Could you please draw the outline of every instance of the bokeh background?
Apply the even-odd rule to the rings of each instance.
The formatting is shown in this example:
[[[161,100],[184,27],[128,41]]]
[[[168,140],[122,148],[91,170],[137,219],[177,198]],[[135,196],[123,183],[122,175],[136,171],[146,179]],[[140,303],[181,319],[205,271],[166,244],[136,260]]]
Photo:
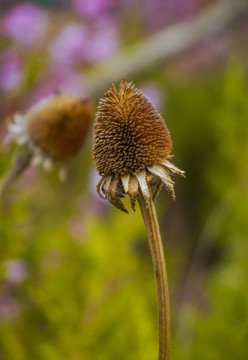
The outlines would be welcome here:
[[[15,112],[23,112],[40,99],[56,90],[89,97],[96,107],[99,99],[112,82],[118,83],[121,79],[133,80],[160,110],[170,130],[174,146],[174,163],[187,172],[187,180],[176,178],[177,201],[173,203],[164,189],[156,203],[163,239],[169,278],[172,320],[171,360],[200,360],[246,360],[248,356],[248,184],[248,90],[247,86],[248,34],[248,1],[226,0],[42,0],[30,1],[0,0],[0,136],[2,142],[6,134],[6,118]],[[154,277],[147,239],[139,210],[127,216],[99,198],[95,190],[98,177],[91,159],[91,132],[79,156],[68,164],[69,174],[67,182],[59,183],[56,171],[50,175],[30,167],[6,195],[0,211],[0,360],[116,360],[129,359],[152,360],[157,358],[157,313]],[[10,167],[14,149],[5,153],[3,148],[0,152],[0,175]]]

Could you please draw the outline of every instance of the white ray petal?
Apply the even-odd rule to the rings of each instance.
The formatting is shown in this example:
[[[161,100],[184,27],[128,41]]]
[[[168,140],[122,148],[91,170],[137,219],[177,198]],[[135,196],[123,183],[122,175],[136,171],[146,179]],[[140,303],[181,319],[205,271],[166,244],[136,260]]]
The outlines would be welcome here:
[[[54,165],[53,161],[49,158],[45,158],[43,162],[43,167],[46,172],[51,172],[54,166]]]
[[[28,139],[26,135],[18,135],[17,140],[16,138],[16,143],[19,145],[23,145],[27,143],[28,141]]]
[[[19,125],[21,125],[19,124],[24,125],[22,124],[26,122],[26,120],[25,116],[18,113],[15,113],[13,117],[14,123]]]
[[[138,194],[139,188],[139,184],[137,178],[134,176],[130,176],[129,185],[128,193],[130,197],[131,206],[133,210],[134,212],[135,210],[135,202]]]
[[[112,177],[113,176],[106,176],[103,186],[105,195],[107,199],[109,197],[110,185]]]
[[[10,124],[8,127],[8,130],[14,135],[19,134],[24,132],[24,128],[23,128],[22,124],[12,123],[14,124]]]
[[[175,165],[171,163],[167,160],[161,163],[161,164],[173,173],[175,173],[183,177],[185,177],[185,172],[176,167]]]
[[[103,195],[102,186],[104,182],[105,178],[103,175],[99,181],[96,187],[97,193],[99,194],[100,198],[105,199],[106,199],[106,197],[104,193]]]
[[[149,198],[149,190],[146,178],[146,172],[145,170],[141,170],[140,172],[136,174],[137,179],[142,193],[145,199],[148,200]]]
[[[167,170],[165,169],[160,165],[155,165],[146,168],[150,171],[150,172],[158,176],[164,183],[166,187],[170,193],[173,199],[174,200],[175,200],[174,183],[171,179],[169,175]]]
[[[121,179],[125,193],[127,193],[129,189],[129,186],[130,174],[125,175],[121,176]]]
[[[35,166],[39,166],[41,163],[43,159],[42,155],[38,154],[34,155],[32,162],[33,165]]]

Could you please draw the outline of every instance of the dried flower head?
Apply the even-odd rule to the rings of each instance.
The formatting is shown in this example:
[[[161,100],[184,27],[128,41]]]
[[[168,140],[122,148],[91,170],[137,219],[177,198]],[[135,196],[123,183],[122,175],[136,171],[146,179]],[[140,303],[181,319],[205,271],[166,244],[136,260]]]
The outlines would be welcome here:
[[[84,141],[87,134],[92,115],[92,111],[90,103],[86,100],[66,95],[59,94],[50,96],[40,101],[29,110],[25,115],[15,114],[12,122],[8,125],[9,133],[7,138],[7,142],[13,141],[20,145],[25,145],[33,154],[33,162],[37,165],[42,163],[44,168],[48,170],[52,168],[54,163],[59,163],[72,157],[78,152]]]
[[[124,80],[120,83],[119,90],[112,84],[110,90],[106,92],[105,97],[100,102],[94,127],[93,138],[93,156],[98,172],[102,177],[97,187],[98,193],[106,198],[117,207],[126,212],[126,210],[120,198],[126,193],[130,196],[133,209],[136,198],[140,189],[144,196],[148,196],[148,185],[156,185],[155,197],[164,182],[171,195],[175,199],[174,184],[169,174],[176,173],[182,176],[185,173],[177,168],[167,160],[170,156],[172,145],[169,132],[161,116],[142,92],[136,89],[132,82],[127,82]]]

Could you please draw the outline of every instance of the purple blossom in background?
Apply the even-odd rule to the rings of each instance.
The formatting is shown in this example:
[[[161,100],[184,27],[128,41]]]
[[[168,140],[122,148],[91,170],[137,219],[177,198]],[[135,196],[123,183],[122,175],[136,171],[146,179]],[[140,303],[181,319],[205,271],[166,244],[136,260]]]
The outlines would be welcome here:
[[[206,67],[210,66],[212,64],[217,61],[222,61],[226,58],[226,54],[228,50],[228,43],[227,39],[222,35],[221,37],[213,36],[209,37],[199,44],[195,46],[189,51],[185,53],[183,57],[179,58],[177,62],[182,72],[189,75],[197,71],[201,71]]]
[[[65,27],[61,32],[52,42],[50,46],[50,51],[49,49],[50,56],[53,62],[60,64],[71,65],[75,65],[82,61],[84,57],[85,52],[87,48],[87,34],[88,30],[82,25],[73,24]]]
[[[159,87],[156,83],[151,82],[149,83],[148,83],[141,85],[142,90],[147,97],[150,101],[155,107],[156,108],[161,109],[162,105],[162,97],[161,90]]]
[[[165,25],[168,21],[179,18],[185,18],[195,13],[195,12],[197,10],[196,1],[194,0],[146,0],[144,6],[145,17],[147,20],[148,25],[152,28],[157,28],[157,27]]]
[[[11,294],[2,294],[0,297],[0,319],[16,319],[18,315],[18,308],[17,303],[13,295]]]
[[[19,58],[16,53],[15,53],[11,50],[6,50],[1,53],[0,58],[0,86],[3,90],[8,91],[12,91],[20,85],[23,79],[23,71],[21,62]]]
[[[13,40],[27,46],[34,46],[38,44],[42,40],[44,36],[46,31],[47,19],[45,13],[38,7],[32,4],[24,3],[13,8],[10,12],[6,14],[3,20],[3,30],[5,35],[9,37]]]
[[[16,260],[11,260],[6,262],[5,265],[5,279],[9,282],[10,282],[14,284],[18,284],[22,282],[26,277],[27,273],[27,268],[26,264],[23,260],[19,259],[14,259]]]
[[[87,90],[85,82],[83,77],[79,74],[73,71],[67,67],[60,66],[53,69],[50,69],[49,72],[44,75],[44,82],[40,83],[38,87],[33,92],[32,90],[32,95],[28,102],[29,107],[44,97],[52,94],[58,91],[64,93],[82,97],[87,96]]]
[[[89,62],[105,61],[111,56],[118,50],[120,44],[119,37],[119,32],[116,24],[112,22],[108,19],[105,19],[98,23],[95,29],[89,37],[88,41],[89,40],[87,52],[87,58]]]
[[[119,0],[72,0],[72,6],[75,11],[79,14],[83,16],[91,16],[93,17],[98,15],[107,10],[111,9],[118,1]]]
[[[59,91],[71,94],[77,96],[86,96],[87,94],[86,83],[85,85],[84,78],[79,74],[75,73],[68,71],[67,71],[59,79],[57,87]]]

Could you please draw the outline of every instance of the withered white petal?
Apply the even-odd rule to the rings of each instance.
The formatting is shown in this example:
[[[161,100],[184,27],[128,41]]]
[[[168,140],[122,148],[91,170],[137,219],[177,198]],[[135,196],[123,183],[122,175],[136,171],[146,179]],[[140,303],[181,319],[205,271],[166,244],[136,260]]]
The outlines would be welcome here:
[[[117,194],[117,188],[119,180],[119,179],[118,175],[116,175],[112,177],[109,189],[109,201],[115,206],[119,209],[127,213],[129,213],[128,212],[125,207],[122,201],[118,195]]]
[[[148,167],[148,170],[159,177],[163,182],[171,194],[172,198],[175,199],[174,184],[174,182],[173,182],[168,174],[168,170],[167,172],[161,165],[153,165],[155,166]]]
[[[121,179],[125,193],[127,193],[129,188],[129,184],[130,174],[125,175],[121,176]]]
[[[34,155],[32,162],[33,165],[35,166],[39,166],[41,163],[43,159],[43,158],[41,154],[38,154]]]
[[[176,167],[175,165],[171,163],[167,160],[165,161],[163,161],[162,164],[164,166],[169,170],[172,172],[177,174],[183,177],[185,177],[185,172]]]
[[[113,176],[106,176],[103,186],[105,194],[105,195],[108,199],[110,189],[110,185],[112,177]]]
[[[100,198],[105,199],[106,199],[106,197],[104,193],[103,192],[102,188],[104,184],[105,179],[104,175],[99,181],[96,187],[97,193],[99,194]]]
[[[47,172],[51,172],[54,166],[54,165],[53,161],[49,158],[45,158],[43,161],[43,169]]]
[[[149,198],[149,191],[146,179],[146,172],[145,170],[141,170],[136,176],[140,186],[141,191],[146,200],[150,199]]]

